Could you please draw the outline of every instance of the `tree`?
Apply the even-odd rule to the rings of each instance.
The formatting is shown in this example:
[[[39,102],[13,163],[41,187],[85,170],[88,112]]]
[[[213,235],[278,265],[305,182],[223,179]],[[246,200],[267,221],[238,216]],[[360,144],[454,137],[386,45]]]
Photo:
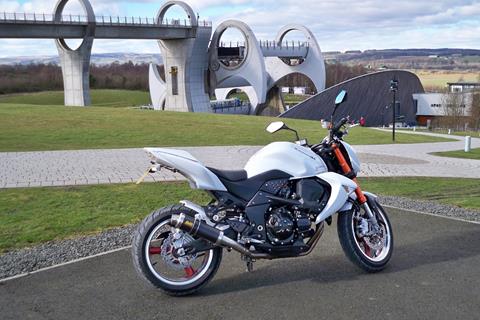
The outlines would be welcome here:
[[[472,100],[470,116],[471,124],[474,130],[476,131],[480,130],[480,89],[476,89],[472,94]]]
[[[466,101],[464,93],[460,92],[449,92],[444,95],[442,103],[443,111],[443,125],[447,128],[457,130],[462,130],[464,125]]]

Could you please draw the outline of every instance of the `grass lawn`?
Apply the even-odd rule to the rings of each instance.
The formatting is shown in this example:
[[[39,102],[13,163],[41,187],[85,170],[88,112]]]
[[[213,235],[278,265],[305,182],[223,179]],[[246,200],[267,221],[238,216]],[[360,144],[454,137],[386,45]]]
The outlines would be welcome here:
[[[453,151],[443,152],[431,153],[434,155],[445,157],[461,158],[466,159],[471,159],[480,160],[480,148],[476,148],[478,149],[471,149],[471,151],[467,153],[468,152],[464,152],[464,150]]]
[[[39,106],[0,103],[0,151],[28,151],[142,147],[147,146],[203,146],[226,145],[263,145],[276,140],[293,140],[293,134],[285,131],[274,135],[268,134],[264,129],[270,122],[278,120],[274,118],[231,115],[167,112],[123,108]],[[365,128],[354,128],[346,140],[353,144],[391,144],[391,134]],[[321,128],[320,123],[315,121],[284,119],[288,125],[298,130],[300,135],[314,142],[320,141],[326,134],[326,130]],[[406,134],[398,134],[397,143],[441,142],[450,140],[440,138]]]
[[[206,193],[191,190],[187,183],[147,183],[139,185],[131,184],[51,188],[0,189],[0,252],[10,249],[25,247],[55,239],[64,239],[78,235],[93,234],[109,228],[116,227],[138,222],[153,210],[170,204],[174,204],[183,199],[190,199],[206,204],[209,200]]]
[[[148,92],[141,91],[119,90],[91,90],[92,103],[94,106],[109,107],[129,107],[150,104],[150,97]],[[45,92],[18,94],[0,96],[0,103],[17,104],[42,105],[64,105],[64,91],[46,91]]]
[[[465,208],[480,210],[480,179],[446,178],[407,177],[387,177],[385,178],[361,178],[360,181],[363,189],[377,194],[393,196],[401,196],[414,199],[428,200],[437,201],[444,204],[453,205]]]
[[[147,183],[139,185],[129,184],[89,186],[10,189],[0,189],[0,253],[13,249],[31,246],[52,240],[70,238],[76,236],[96,233],[106,229],[138,222],[155,209],[171,204],[176,204],[179,200],[188,199],[204,205],[211,199],[202,191],[191,190],[186,181],[177,183]],[[361,182],[363,189],[379,194],[400,196],[437,201],[469,208],[480,209],[480,181],[475,179],[411,178],[362,178]]]
[[[480,131],[477,132],[473,131],[451,131],[452,136],[453,135],[460,136],[467,136],[476,137],[480,137]],[[444,134],[448,134],[448,130],[432,130],[434,131],[427,130],[423,130],[421,131],[427,132],[440,133]]]

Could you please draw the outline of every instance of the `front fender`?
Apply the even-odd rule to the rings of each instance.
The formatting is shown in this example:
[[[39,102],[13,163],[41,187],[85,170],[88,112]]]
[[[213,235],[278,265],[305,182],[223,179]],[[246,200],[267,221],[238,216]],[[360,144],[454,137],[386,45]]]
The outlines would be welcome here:
[[[352,209],[353,204],[351,203],[354,201],[356,201],[357,197],[355,193],[353,193],[349,195],[349,199],[353,200],[351,201],[347,201],[344,205],[339,211],[340,212],[348,211]],[[368,200],[377,201],[378,197],[377,195],[366,191],[363,191],[364,195],[366,196]]]

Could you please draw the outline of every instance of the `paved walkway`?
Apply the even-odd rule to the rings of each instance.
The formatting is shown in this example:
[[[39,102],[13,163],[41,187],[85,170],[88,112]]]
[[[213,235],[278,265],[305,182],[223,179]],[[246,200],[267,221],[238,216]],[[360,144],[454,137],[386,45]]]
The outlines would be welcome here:
[[[0,153],[0,188],[76,185],[114,183],[126,183],[136,181],[149,166],[149,159],[143,149],[111,149],[103,150],[55,151],[45,152],[14,152]],[[447,136],[460,139],[459,141],[442,143],[355,146],[363,162],[361,176],[426,176],[480,178],[480,161],[432,156],[427,153],[463,149],[464,143],[461,137]],[[179,148],[191,153],[206,165],[222,169],[241,169],[247,161],[261,147],[251,146],[227,146],[225,147],[183,147]],[[162,181],[183,180],[182,176],[166,171],[147,177],[146,181]],[[480,148],[480,139],[472,139],[472,147]]]
[[[387,269],[377,274],[367,274],[350,263],[341,250],[335,225],[328,227],[318,245],[310,255],[302,258],[256,262],[254,273],[245,273],[245,266],[238,254],[225,252],[221,267],[213,280],[196,295],[182,298],[173,298],[143,284],[134,272],[129,249],[0,283],[0,307],[2,320],[17,319],[189,319],[359,319],[478,319],[480,312],[479,296],[480,292],[480,225],[389,209],[390,218],[395,232],[395,247],[392,259]]]

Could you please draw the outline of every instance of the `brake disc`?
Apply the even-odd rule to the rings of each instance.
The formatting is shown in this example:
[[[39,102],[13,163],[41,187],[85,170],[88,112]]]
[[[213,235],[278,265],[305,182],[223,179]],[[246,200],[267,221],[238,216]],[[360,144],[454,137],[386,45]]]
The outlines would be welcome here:
[[[194,241],[193,237],[185,233],[181,232],[176,232],[174,233],[170,233],[168,237],[163,241],[161,248],[161,254],[162,258],[167,265],[175,269],[182,270],[186,268],[191,267],[193,263],[197,257],[197,254],[185,254],[181,255],[178,253],[183,253],[183,247],[190,242]]]
[[[371,249],[376,251],[384,248],[386,244],[386,232],[385,227],[381,224],[379,232],[375,234],[370,236],[366,236],[363,238],[365,242]]]

